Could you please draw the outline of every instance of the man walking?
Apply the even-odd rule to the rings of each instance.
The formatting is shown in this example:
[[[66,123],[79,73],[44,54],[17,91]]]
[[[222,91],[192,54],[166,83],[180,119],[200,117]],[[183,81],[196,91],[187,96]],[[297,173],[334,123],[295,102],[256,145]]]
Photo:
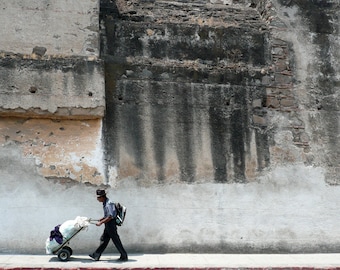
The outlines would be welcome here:
[[[104,217],[99,220],[96,224],[96,226],[101,226],[102,224],[106,225],[104,231],[100,239],[100,244],[96,251],[88,256],[97,261],[99,260],[101,255],[104,252],[111,238],[115,246],[120,253],[120,257],[117,261],[128,261],[128,256],[122,244],[119,236],[117,232],[117,228],[115,220],[116,215],[116,211],[114,203],[109,200],[106,196],[105,190],[98,189],[96,192],[97,196],[97,200],[102,203],[103,203]]]

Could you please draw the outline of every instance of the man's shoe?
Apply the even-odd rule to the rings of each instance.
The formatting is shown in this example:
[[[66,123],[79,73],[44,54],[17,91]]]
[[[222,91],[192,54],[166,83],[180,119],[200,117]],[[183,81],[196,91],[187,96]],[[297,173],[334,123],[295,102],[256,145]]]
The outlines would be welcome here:
[[[93,254],[89,254],[89,255],[93,260],[98,261],[99,261],[99,258],[101,257],[95,256],[94,252]]]
[[[116,260],[119,262],[121,262],[128,261],[128,257],[120,257],[120,258]]]

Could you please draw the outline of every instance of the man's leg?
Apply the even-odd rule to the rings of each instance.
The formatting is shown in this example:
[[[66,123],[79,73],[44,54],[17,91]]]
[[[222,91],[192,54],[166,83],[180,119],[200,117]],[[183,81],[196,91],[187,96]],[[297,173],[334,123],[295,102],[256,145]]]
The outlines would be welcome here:
[[[125,260],[129,259],[128,258],[127,252],[125,250],[123,246],[119,236],[117,232],[117,227],[114,225],[113,225],[109,227],[108,232],[115,246],[120,253],[120,259]]]
[[[107,246],[110,240],[110,237],[108,233],[107,232],[106,228],[105,228],[103,233],[100,239],[100,244],[99,246],[93,254],[90,254],[90,257],[96,260],[99,260],[100,257],[102,253],[103,253]]]

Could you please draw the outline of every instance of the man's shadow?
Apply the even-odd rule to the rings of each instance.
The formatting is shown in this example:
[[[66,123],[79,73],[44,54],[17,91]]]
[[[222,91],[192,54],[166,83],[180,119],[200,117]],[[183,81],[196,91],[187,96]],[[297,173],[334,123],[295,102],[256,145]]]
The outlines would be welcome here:
[[[128,261],[117,261],[117,259],[109,259],[105,258],[101,259],[98,261],[96,261],[90,258],[78,257],[71,257],[66,261],[61,261],[57,258],[59,257],[53,257],[51,258],[50,258],[49,262],[61,262],[59,263],[65,262],[63,263],[72,262],[80,262],[85,264],[88,263],[96,263],[100,262],[111,263],[121,264],[133,262],[137,262],[138,260],[133,259],[129,258]]]

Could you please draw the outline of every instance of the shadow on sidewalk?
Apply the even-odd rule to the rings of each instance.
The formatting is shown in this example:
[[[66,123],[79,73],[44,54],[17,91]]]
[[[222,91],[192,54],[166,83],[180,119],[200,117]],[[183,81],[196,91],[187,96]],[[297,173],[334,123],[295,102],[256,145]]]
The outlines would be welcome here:
[[[89,258],[88,259],[83,257],[70,257],[69,260],[64,262],[65,263],[70,262],[78,262],[86,264],[87,263],[101,263],[99,262],[106,263],[112,263],[121,264],[133,262],[137,262],[137,260],[131,259],[130,258],[127,262],[117,261],[117,258],[109,259],[105,258],[101,259],[98,261],[94,261],[93,259]],[[57,262],[64,263],[58,259],[58,257],[54,257],[50,258],[49,262]]]

